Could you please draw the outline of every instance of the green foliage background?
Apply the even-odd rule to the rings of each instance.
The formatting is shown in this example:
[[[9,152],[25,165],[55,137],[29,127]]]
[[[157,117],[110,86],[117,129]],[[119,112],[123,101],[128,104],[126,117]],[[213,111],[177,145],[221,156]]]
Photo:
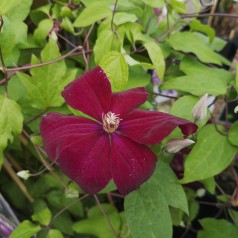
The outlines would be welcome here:
[[[231,205],[232,193],[238,183],[233,177],[233,188],[221,196],[219,184],[217,178],[231,176],[230,169],[235,176],[237,168],[238,132],[237,121],[219,127],[209,112],[202,122],[197,122],[199,129],[191,138],[197,143],[190,147],[190,152],[185,159],[183,179],[179,181],[169,165],[175,155],[162,153],[167,139],[160,145],[153,148],[159,159],[154,175],[138,189],[124,198],[114,192],[115,187],[112,183],[98,195],[102,205],[98,206],[94,198],[83,195],[82,191],[59,171],[57,167],[50,164],[44,151],[39,132],[40,117],[48,112],[53,111],[67,114],[78,113],[66,106],[60,94],[64,86],[89,69],[97,65],[101,66],[110,78],[113,91],[121,91],[129,88],[143,86],[147,87],[150,97],[144,108],[158,110],[153,104],[155,96],[149,70],[155,70],[160,80],[159,90],[176,90],[180,96],[170,105],[169,113],[193,121],[191,112],[200,97],[207,93],[216,99],[233,100],[237,102],[238,78],[235,74],[220,67],[233,65],[218,53],[227,43],[216,36],[215,30],[203,21],[195,18],[200,10],[199,1],[191,0],[196,10],[194,17],[187,16],[188,10],[185,4],[177,0],[101,0],[71,0],[40,1],[34,0],[0,0],[0,46],[1,52],[0,71],[0,190],[13,208],[21,222],[10,237],[29,238],[35,235],[40,238],[83,237],[111,238],[117,236],[123,238],[172,238],[173,227],[182,226],[185,231],[189,230],[199,211],[199,203],[196,198],[198,192],[185,184],[197,181],[208,192],[216,197],[216,204],[224,208],[228,215],[226,220],[209,217],[200,220],[201,228],[197,233],[197,238],[238,238],[238,213]],[[29,170],[31,174],[36,174],[25,181],[19,179],[15,173],[22,170]],[[175,130],[169,138],[182,137],[179,131]],[[114,228],[114,233],[101,211],[107,212],[107,217]],[[162,11],[157,15],[154,8],[167,9],[163,16]]]

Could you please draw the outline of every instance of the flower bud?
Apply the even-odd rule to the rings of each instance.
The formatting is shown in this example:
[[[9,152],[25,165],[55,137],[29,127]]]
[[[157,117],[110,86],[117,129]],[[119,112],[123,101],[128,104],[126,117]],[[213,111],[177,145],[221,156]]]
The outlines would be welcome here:
[[[177,138],[176,138],[169,140],[166,144],[165,146],[166,150],[170,153],[176,153],[182,149],[190,145],[195,143],[195,142],[189,139]]]
[[[65,191],[65,197],[68,198],[77,198],[79,195],[79,193],[76,189],[72,188],[67,188]]]
[[[31,175],[29,171],[30,170],[23,170],[18,172],[17,171],[17,175],[21,178],[25,180],[27,180]]]
[[[238,186],[237,186],[234,191],[232,196],[231,201],[232,206],[238,207]]]
[[[201,121],[205,119],[207,115],[207,102],[208,94],[204,94],[206,95],[202,96],[198,102],[194,107],[192,111],[192,115],[196,122],[197,121]]]
[[[237,113],[238,111],[238,106],[236,106],[234,110],[234,113]]]

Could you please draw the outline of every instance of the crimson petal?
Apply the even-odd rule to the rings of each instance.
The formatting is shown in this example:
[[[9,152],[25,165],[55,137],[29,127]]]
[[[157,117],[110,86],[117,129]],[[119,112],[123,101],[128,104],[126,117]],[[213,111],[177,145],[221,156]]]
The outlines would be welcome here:
[[[88,194],[95,194],[107,185],[111,178],[110,165],[110,144],[108,136],[104,133],[102,131],[101,125],[88,119],[74,116],[67,116],[56,113],[51,113],[42,118],[41,127],[41,131],[46,151],[52,161],[57,160],[59,166],[64,174],[65,174],[74,181]]]
[[[137,109],[128,114],[120,123],[118,130],[119,132],[133,140],[139,143],[145,144],[149,144],[153,145],[159,143],[166,137],[178,126],[182,131],[185,136],[187,136],[192,133],[196,132],[197,126],[193,123],[187,120],[170,115],[166,113],[159,112],[145,111]]]
[[[71,83],[66,87],[62,93],[62,95],[65,99],[66,103],[75,109],[81,111],[98,120],[101,121],[103,113],[107,113],[110,109],[111,93],[111,86],[109,80],[107,76],[99,66],[87,72]]]
[[[118,189],[121,193],[125,195],[135,189],[148,179],[152,174],[155,168],[156,163],[157,159],[155,155],[147,146],[139,144],[125,137],[118,134],[112,134],[111,160],[111,166],[112,176],[115,183]]]
[[[140,87],[142,88],[138,88],[130,89],[126,91],[114,93],[112,94],[111,105],[111,111],[116,114],[119,114],[121,119],[122,118],[132,110],[136,108],[142,104],[147,100],[148,94],[145,89],[146,88]]]

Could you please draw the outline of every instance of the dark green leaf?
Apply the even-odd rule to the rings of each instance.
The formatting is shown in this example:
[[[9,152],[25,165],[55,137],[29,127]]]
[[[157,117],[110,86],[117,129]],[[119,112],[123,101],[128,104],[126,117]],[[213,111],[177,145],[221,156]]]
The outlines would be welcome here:
[[[198,232],[198,238],[237,238],[238,236],[238,229],[231,223],[223,219],[207,218],[203,218],[205,219],[200,220],[200,222],[203,228],[203,230]]]
[[[235,146],[238,146],[238,121],[236,121],[231,127],[229,132],[228,137],[230,143]]]
[[[161,192],[157,188],[153,187],[148,183],[146,183],[139,189],[129,194],[125,199],[125,212],[127,223],[131,232],[133,238],[143,238],[147,237],[156,238],[172,238],[172,221],[170,216],[170,212],[165,198]]]
[[[96,206],[91,208],[88,212],[88,219],[85,219],[75,223],[73,226],[73,230],[77,233],[83,233],[97,236],[99,238],[113,238],[115,237],[110,228],[99,207],[97,206]],[[104,204],[102,205],[112,225],[118,234],[119,230],[121,223],[120,215],[114,207],[108,204]]]
[[[180,69],[188,75],[170,79],[163,84],[162,89],[173,89],[178,90],[184,92],[188,92],[198,96],[201,96],[207,93],[213,95],[222,95],[226,94],[227,85],[234,80],[234,74],[233,74],[222,69],[212,68],[208,67],[189,57],[185,57],[182,61],[180,65]]]
[[[170,112],[171,114],[176,116],[181,117],[190,121],[194,121],[194,119],[192,115],[192,110],[199,100],[199,98],[198,97],[190,96],[185,96],[181,97],[177,100],[174,103],[172,107]],[[207,110],[207,117],[202,121],[197,122],[197,125],[200,127],[204,126],[210,117],[210,112],[208,108]]]
[[[224,170],[232,161],[236,152],[237,152],[237,148],[231,145],[226,137],[218,133],[213,125],[207,125],[199,131],[196,144],[191,152],[188,156],[185,161],[185,172],[184,177],[181,182],[188,183],[194,181],[206,179],[218,174]]]
[[[169,166],[162,161],[158,161],[156,169],[152,177],[144,184],[137,190],[126,196],[125,201],[125,212],[128,225],[131,231],[133,237],[139,238],[142,237],[146,237],[167,238],[172,237],[172,222],[169,209],[169,206],[175,207],[180,209],[188,213],[188,209],[186,197],[182,187],[179,183],[176,177]]]
[[[221,60],[219,55],[217,54],[196,35],[190,32],[178,32],[172,35],[171,35],[167,41],[175,50],[180,51],[187,53],[192,53],[196,55],[202,62],[207,63],[212,63],[216,64],[221,65]]]

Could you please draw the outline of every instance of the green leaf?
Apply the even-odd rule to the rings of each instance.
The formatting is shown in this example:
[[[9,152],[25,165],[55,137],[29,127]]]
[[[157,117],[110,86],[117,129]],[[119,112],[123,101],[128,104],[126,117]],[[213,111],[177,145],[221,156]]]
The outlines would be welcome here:
[[[61,25],[62,29],[63,29],[73,34],[75,33],[74,28],[72,23],[68,17],[67,17],[63,18],[63,19],[61,23]]]
[[[68,237],[74,237],[74,233],[72,227],[74,223],[73,224],[72,218],[68,212],[65,212],[62,214],[53,221],[53,227],[68,235]]]
[[[23,122],[23,117],[22,115],[20,106],[14,101],[4,96],[0,96],[0,155],[7,146],[8,141],[12,142],[14,137],[14,135],[20,134],[22,130]],[[0,158],[0,167],[3,161]]]
[[[169,166],[162,161],[159,160],[155,171],[152,177],[144,184],[137,190],[126,196],[125,201],[125,211],[127,222],[133,236],[137,238],[143,237],[168,238],[172,237],[172,222],[169,209],[169,205],[170,206],[181,209],[188,214],[188,209],[187,200],[184,191],[182,187],[179,183],[175,175]]]
[[[221,65],[221,60],[219,55],[217,54],[196,35],[190,32],[178,32],[168,37],[167,42],[171,45],[173,49],[187,53],[192,53],[196,55],[202,62],[207,63],[212,63],[216,64]]]
[[[10,238],[30,238],[34,235],[39,231],[40,231],[41,227],[38,225],[36,225],[31,222],[27,220],[24,221],[18,225],[16,229],[11,233]]]
[[[22,1],[20,0],[1,0],[0,3],[0,16],[4,15],[17,5],[20,5]]]
[[[149,41],[145,43],[144,46],[147,50],[151,60],[160,79],[161,80],[163,80],[165,69],[165,63],[163,54],[159,46],[159,45],[152,41]]]
[[[113,92],[114,91],[119,91],[123,89],[126,85],[128,80],[128,66],[125,59],[123,54],[116,52],[112,51],[103,57],[103,58],[100,63],[100,65],[103,69],[107,75],[111,83]]]
[[[143,2],[147,4],[149,6],[155,8],[160,8],[164,6],[165,5],[165,1],[163,0],[143,0]]]
[[[166,163],[162,162],[162,160],[157,161],[157,166],[152,177],[151,178],[148,182],[152,184],[157,187],[158,187],[158,190],[162,193],[166,200],[169,206],[170,206],[181,209],[182,210],[186,213],[188,214],[188,206],[186,197],[183,189],[176,176],[172,170]],[[176,197],[172,195],[176,193]]]
[[[178,90],[184,92],[188,92],[198,96],[201,96],[207,93],[213,95],[222,95],[226,94],[227,85],[234,80],[234,75],[230,72],[228,72],[222,69],[212,68],[208,67],[189,57],[184,57],[180,65],[180,70],[188,75],[170,79],[162,85],[161,89],[173,89]]]
[[[110,30],[106,29],[102,31],[101,31],[98,36],[95,44],[94,47],[95,63],[98,64],[99,64],[103,57],[111,51],[115,51],[120,50],[121,44],[117,38],[117,36]]]
[[[238,91],[238,65],[237,63],[236,72],[236,80],[235,78],[236,84],[236,88]]]
[[[38,200],[34,205],[34,211],[35,211],[33,215],[32,216],[32,220],[35,221],[39,222],[40,224],[45,226],[49,225],[52,216],[51,212],[48,208],[46,204],[41,200]]]
[[[212,194],[215,194],[216,185],[215,178],[213,177],[211,177],[200,181],[204,186],[207,191]]]
[[[128,82],[126,86],[126,89],[138,87],[144,87],[148,85],[150,81],[151,77],[150,76],[142,67],[138,66],[132,66],[134,67],[129,67],[129,78]]]
[[[127,223],[133,237],[140,238],[150,237],[153,238],[172,238],[172,221],[170,216],[170,212],[165,198],[162,193],[158,190],[152,187],[148,184],[144,184],[140,189],[135,191],[131,193],[125,197],[125,204],[124,204]]]
[[[40,109],[44,109],[50,107],[57,107],[62,105],[64,101],[61,96],[61,92],[66,84],[67,84],[74,79],[77,72],[77,70],[66,69],[65,63],[63,60],[44,66],[34,68],[30,70],[31,76],[23,73],[16,73],[24,85],[27,91],[28,95],[28,99],[32,107]],[[51,38],[50,38],[49,42],[43,50],[41,54],[42,62],[48,62],[57,59],[61,56],[59,52],[58,46],[56,42]],[[32,58],[32,65],[39,64],[40,62],[34,55]]]
[[[63,238],[63,234],[58,230],[56,229],[51,229],[48,233],[46,237],[47,238]]]
[[[215,37],[212,43],[210,45],[209,42],[210,41],[209,37],[203,34],[198,32],[194,32],[193,34],[194,34],[200,38],[202,40],[208,45],[215,51],[219,52],[220,51],[226,46],[227,43],[228,42],[218,37]]]
[[[237,238],[238,236],[238,230],[236,226],[229,222],[223,219],[207,218],[203,218],[205,219],[200,220],[200,222],[203,228],[203,230],[198,232],[198,238]]]
[[[27,25],[21,21],[16,20],[18,19],[10,20],[6,17],[3,17],[4,24],[2,30],[0,34],[0,46],[2,50],[2,54],[4,59],[5,66],[14,65],[14,67],[17,63],[20,53],[19,49],[21,44],[24,44],[27,40]]]
[[[14,6],[7,14],[7,18],[11,20],[13,20],[24,21],[28,15],[29,14],[32,3],[33,0],[17,0],[21,3],[19,4],[14,5]],[[1,6],[0,8],[1,10]]]
[[[237,152],[237,148],[231,145],[225,136],[218,133],[213,125],[207,125],[198,132],[197,142],[188,156],[185,161],[185,171],[184,178],[180,181],[183,183],[187,183],[195,181],[202,180],[206,179],[218,174],[224,170],[232,161],[236,152]]]
[[[190,96],[184,96],[182,97],[181,97],[177,100],[174,103],[171,109],[170,113],[175,116],[181,117],[190,121],[193,121],[194,119],[192,115],[192,110],[199,100],[199,98],[198,97]],[[200,127],[204,126],[210,117],[210,111],[211,110],[207,109],[207,117],[202,121],[197,122],[197,125]]]
[[[94,235],[98,237],[99,238],[113,238],[115,237],[110,228],[99,207],[97,206],[93,206],[95,207],[90,208],[88,212],[88,219],[84,219],[78,222],[77,222],[73,225],[73,229],[76,233],[80,233]],[[120,228],[121,222],[120,216],[116,208],[111,205],[107,204],[102,204],[103,208],[116,232],[118,233]]]
[[[53,19],[45,19],[41,21],[35,31],[34,30],[33,38],[35,41],[36,42],[41,46],[42,46],[46,43],[46,39],[48,35],[54,24],[53,21]]]
[[[178,0],[169,0],[170,3],[174,11],[178,13],[186,13],[186,7],[185,3],[182,2]]]
[[[47,4],[35,9],[30,12],[30,17],[34,24],[36,25],[41,21],[44,19],[49,18],[50,18],[50,11],[52,7],[50,4]]]
[[[118,26],[125,23],[130,22],[134,23],[134,21],[135,23],[137,19],[136,15],[127,13],[125,12],[119,12],[115,14],[113,19],[113,23]]]
[[[85,8],[77,18],[74,23],[74,26],[77,27],[84,27],[93,24],[93,23],[103,19],[104,18],[111,16],[112,18],[112,11],[108,6],[107,4],[99,2],[96,2],[92,4]]]
[[[238,146],[238,138],[237,140],[238,136],[238,121],[236,121],[231,127],[229,132],[228,137],[230,143],[235,146]]]
[[[208,35],[209,39],[209,42],[212,43],[215,37],[215,30],[211,27],[207,25],[203,24],[198,20],[197,19],[193,19],[193,20],[189,22],[189,26],[192,31],[199,31]]]

